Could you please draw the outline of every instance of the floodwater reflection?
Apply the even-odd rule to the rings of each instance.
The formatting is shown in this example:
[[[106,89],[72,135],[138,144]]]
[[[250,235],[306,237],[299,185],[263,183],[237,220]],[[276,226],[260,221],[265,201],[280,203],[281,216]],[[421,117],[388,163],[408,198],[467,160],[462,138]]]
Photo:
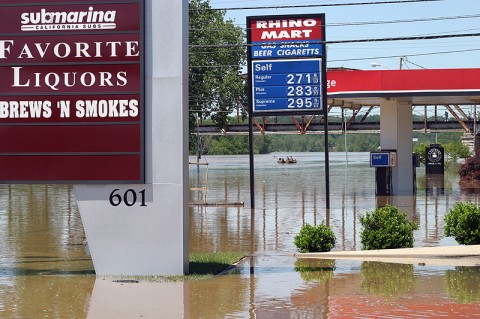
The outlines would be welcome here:
[[[407,293],[413,290],[415,283],[414,266],[410,264],[396,264],[374,262],[366,261],[367,262],[362,262],[361,273],[363,280],[361,286],[363,290],[369,294],[378,295],[389,297]]]
[[[453,270],[447,270],[445,273],[445,285],[450,297],[457,301],[461,303],[480,302],[480,267],[462,267],[458,266]]]
[[[480,314],[480,267],[427,266],[336,260],[296,260],[293,239],[303,224],[329,223],[338,238],[335,250],[360,250],[360,215],[388,202],[410,212],[409,217],[419,222],[420,229],[415,232],[415,246],[435,246],[456,245],[453,239],[443,237],[443,217],[457,201],[478,202],[478,192],[465,191],[455,174],[446,174],[441,181],[426,179],[422,169],[417,169],[417,196],[379,198],[374,195],[374,170],[369,167],[368,154],[349,154],[349,165],[345,164],[343,154],[330,154],[331,209],[325,210],[325,195],[323,154],[293,154],[299,163],[292,165],[278,165],[273,155],[256,156],[255,192],[257,209],[250,211],[248,156],[208,158],[208,179],[204,165],[198,171],[194,165],[190,171],[190,248],[190,252],[229,251],[246,251],[251,254],[234,272],[204,280],[188,280],[152,282],[140,278],[137,282],[115,282],[110,278],[94,277],[92,260],[83,251],[85,238],[72,187],[67,185],[0,185],[0,318],[12,319],[49,318],[97,319],[168,318],[391,318],[474,318]]]

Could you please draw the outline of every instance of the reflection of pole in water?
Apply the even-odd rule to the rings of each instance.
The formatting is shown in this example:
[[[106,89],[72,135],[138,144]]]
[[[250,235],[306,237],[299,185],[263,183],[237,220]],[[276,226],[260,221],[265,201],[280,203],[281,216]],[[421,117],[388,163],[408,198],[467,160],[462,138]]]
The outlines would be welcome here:
[[[428,240],[428,199],[426,194],[425,203],[425,208],[424,212],[425,216],[425,239]]]
[[[253,256],[255,252],[255,209],[250,209],[251,214],[250,215],[251,222],[250,225],[250,256],[251,254],[250,263],[250,274],[254,275],[254,260]]]
[[[224,199],[225,203],[228,203],[228,189],[227,182],[228,176],[225,176],[224,181]]]
[[[263,211],[262,218],[263,224],[262,233],[263,245],[263,249],[266,250],[266,189],[265,184],[264,182],[262,187],[263,193]]]
[[[305,193],[306,192],[302,191],[302,226],[305,225]]]
[[[242,211],[240,207],[237,207],[237,245],[240,246],[241,238],[241,211]]]
[[[343,189],[342,192],[342,250],[346,250],[345,243],[345,189]]]
[[[439,226],[438,221],[438,193],[435,197],[435,239],[438,240],[438,234],[439,236],[438,229]]]
[[[357,216],[356,197],[356,190],[354,187],[353,196],[353,246],[356,251],[356,224]]]
[[[197,135],[197,176],[199,176],[200,172],[200,165],[199,163],[201,158],[200,143],[199,126],[199,115],[200,114],[196,113],[196,117]]]
[[[330,208],[326,209],[326,226],[330,227],[330,209],[328,209]]]
[[[276,187],[275,192],[275,245],[276,249],[278,249],[279,237],[278,218],[279,211],[278,202],[278,190]]]
[[[314,225],[317,226],[317,192],[316,185],[314,188],[313,201],[314,221]]]
[[[255,319],[256,317],[255,294],[255,277],[253,271],[253,257],[254,256],[250,257],[250,269],[251,269],[249,281],[250,294],[249,295],[250,300],[249,304],[249,319]]]

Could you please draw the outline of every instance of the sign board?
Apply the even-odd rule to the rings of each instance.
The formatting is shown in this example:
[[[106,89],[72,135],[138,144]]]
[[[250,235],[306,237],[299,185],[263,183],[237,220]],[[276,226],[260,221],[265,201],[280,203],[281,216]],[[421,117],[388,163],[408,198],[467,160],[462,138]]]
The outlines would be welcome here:
[[[317,113],[323,110],[326,99],[326,90],[323,89],[326,75],[324,15],[276,16],[247,17],[248,28],[247,41],[249,45],[248,54],[249,80],[249,96],[252,114],[279,114],[283,113],[294,114],[300,114]]]
[[[396,166],[396,152],[382,151],[378,152],[371,152],[370,155],[370,167],[392,167]]]
[[[437,144],[431,144],[426,150],[426,158],[425,162],[426,168],[426,174],[444,174],[444,148]]]
[[[17,0],[3,2],[0,16],[0,182],[19,183],[144,183],[144,175],[143,36],[143,0],[109,1],[46,1]]]
[[[283,60],[262,60],[252,61],[253,79],[252,85],[253,103],[253,111],[256,112],[276,110],[280,111],[285,110],[307,110],[312,109],[321,110],[321,81],[320,77],[321,69],[321,59],[310,59],[294,60],[287,59]]]

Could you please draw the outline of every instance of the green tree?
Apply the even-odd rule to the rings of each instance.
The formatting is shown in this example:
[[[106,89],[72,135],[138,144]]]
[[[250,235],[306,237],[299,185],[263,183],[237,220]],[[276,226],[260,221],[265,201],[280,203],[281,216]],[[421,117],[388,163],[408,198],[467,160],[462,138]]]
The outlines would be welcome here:
[[[228,122],[228,115],[246,101],[246,84],[241,75],[241,67],[245,62],[246,54],[243,45],[244,34],[241,27],[235,26],[233,21],[225,18],[225,11],[212,9],[208,0],[190,0],[189,20],[190,42],[190,48],[189,52],[190,66],[189,71],[190,125],[191,129],[195,123],[195,113],[199,114],[203,119],[210,118],[220,127],[224,127]],[[191,142],[196,141],[192,137]]]
[[[255,136],[254,139],[254,153],[261,154],[267,154],[271,152],[270,145],[271,147],[271,140],[270,136],[265,135],[261,135],[259,136]]]
[[[208,149],[207,154],[212,155],[229,155],[248,154],[249,145],[248,144],[248,136],[242,135],[243,136],[234,135],[236,136],[230,135],[225,136],[216,136],[212,138],[210,142],[210,146]]]
[[[468,146],[459,141],[456,142],[448,143],[444,146],[445,150],[445,152],[448,156],[448,161],[445,163],[447,167],[448,166],[453,163],[456,163],[460,158],[463,159],[467,158],[467,157],[471,156],[471,151]]]

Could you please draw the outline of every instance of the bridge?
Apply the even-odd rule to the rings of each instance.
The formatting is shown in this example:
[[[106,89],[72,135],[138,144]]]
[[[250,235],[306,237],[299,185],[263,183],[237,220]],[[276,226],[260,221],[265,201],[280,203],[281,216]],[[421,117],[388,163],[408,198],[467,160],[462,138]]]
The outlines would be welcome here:
[[[477,119],[467,115],[468,111],[463,110],[466,108],[459,105],[444,105],[442,110],[446,110],[448,117],[443,116],[437,116],[437,109],[428,111],[426,106],[415,106],[412,108],[423,108],[424,115],[424,119],[420,121],[416,120],[413,121],[413,131],[438,132],[452,131],[463,132],[466,136],[476,134]],[[279,118],[271,116],[269,117],[256,117],[253,119],[254,129],[254,133],[269,134],[287,134],[291,133],[306,134],[320,134],[324,132],[324,119],[322,115],[310,115],[308,116],[291,116]],[[380,131],[380,121],[369,121],[368,117],[374,109],[379,107],[370,106],[353,108],[353,113],[350,117],[343,116],[343,111],[341,112],[342,116],[329,117],[328,129],[330,134],[341,134],[345,132],[367,133]],[[201,124],[193,131],[202,135],[248,134],[248,124],[243,123],[237,118],[236,123],[227,124],[222,127],[211,124]],[[329,112],[335,107],[330,105]],[[429,111],[434,116],[428,116]]]

